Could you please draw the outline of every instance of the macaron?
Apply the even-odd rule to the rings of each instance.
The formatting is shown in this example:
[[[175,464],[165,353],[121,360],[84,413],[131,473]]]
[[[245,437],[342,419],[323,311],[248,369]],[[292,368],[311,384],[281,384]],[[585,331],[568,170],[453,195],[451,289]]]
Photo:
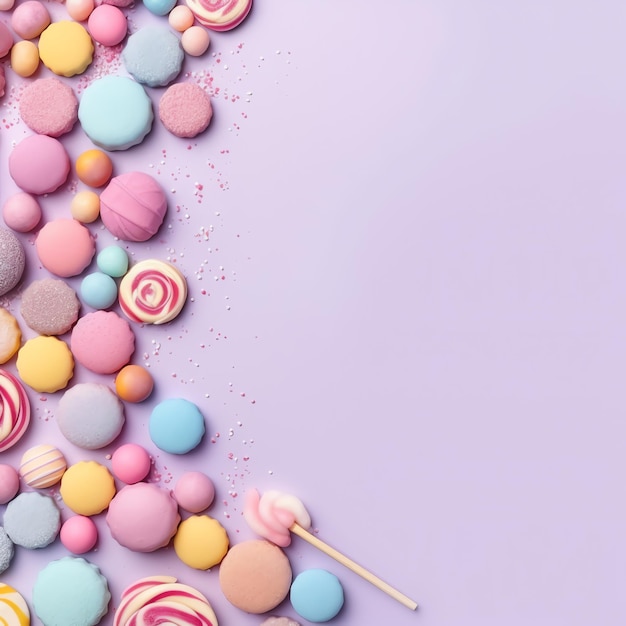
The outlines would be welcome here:
[[[60,494],[66,506],[75,513],[86,516],[95,515],[102,512],[108,507],[116,492],[114,480],[108,469],[95,461],[81,461],[70,466],[66,471],[61,479]]]
[[[47,135],[51,137],[58,137],[71,131],[78,119],[78,100],[71,87],[54,77],[37,79],[25,87],[20,97],[19,104],[19,112],[22,119],[27,126],[36,133]]]
[[[14,545],[4,528],[0,526],[0,575],[9,568],[15,553]],[[4,617],[2,594],[2,590],[0,586],[0,618]]]
[[[56,418],[59,429],[65,438],[78,447],[89,450],[94,450],[102,448],[113,442],[121,432],[125,421],[123,404],[112,390],[105,385],[93,382],[85,382],[74,385],[63,394],[58,403]]]
[[[135,484],[124,486],[111,501],[106,517],[106,522],[114,539],[121,545],[131,550],[139,552],[151,552],[167,545],[175,534],[180,520],[176,502],[171,495],[169,490],[160,487],[153,483],[139,482]]]
[[[75,219],[60,218],[47,222],[39,232],[35,241],[36,252],[43,266],[52,273],[62,278],[73,277],[83,272],[90,263],[95,253],[95,241],[90,231],[82,224]]]
[[[65,342],[55,337],[47,336],[38,336],[26,341],[23,346],[19,349],[16,364],[19,375],[22,381],[36,391],[42,393],[53,393],[66,387],[73,375],[74,361],[71,351]]]
[[[47,278],[32,281],[23,292],[20,308],[20,312],[27,326],[41,335],[55,336],[64,334],[69,331],[79,318],[80,302],[76,293],[68,283],[60,279]]]
[[[68,77],[83,73],[91,63],[93,59],[94,47],[91,37],[85,28],[77,22],[68,20],[62,20],[51,24],[41,33],[38,45],[40,58],[43,64],[55,74]]]
[[[60,512],[52,497],[36,492],[23,492],[9,502],[5,511],[3,520],[4,528],[13,543],[24,548],[33,549],[43,548],[51,544],[57,537],[61,523]]]
[[[165,128],[174,135],[178,137],[192,138],[203,132],[208,127],[212,117],[212,106],[210,97],[200,86],[192,83],[177,83],[168,87],[159,102],[159,117]]]
[[[287,597],[292,579],[292,572],[289,560],[281,548],[265,540],[248,540],[234,545],[228,552],[220,564],[219,573],[219,584],[227,600],[236,607],[248,613],[260,614],[270,611],[276,607]]]
[[[217,520],[206,515],[192,515],[180,523],[173,541],[174,549],[180,560],[190,567],[200,570],[207,570],[219,564],[227,553],[229,545],[229,540],[225,529]]]
[[[80,557],[66,556],[47,565],[38,573],[33,587],[32,598],[34,611],[45,626],[67,626],[71,625],[96,626],[108,611],[108,607],[111,597],[107,581],[97,566]]]

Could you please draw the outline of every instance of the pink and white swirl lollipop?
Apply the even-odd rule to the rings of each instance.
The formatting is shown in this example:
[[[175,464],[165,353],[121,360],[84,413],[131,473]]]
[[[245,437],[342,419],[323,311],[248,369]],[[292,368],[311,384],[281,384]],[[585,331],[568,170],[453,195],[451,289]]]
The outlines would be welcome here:
[[[274,491],[268,491],[261,496],[256,490],[251,490],[246,495],[243,515],[246,521],[253,531],[268,540],[282,547],[290,546],[291,540],[290,532],[295,534],[377,587],[413,611],[418,607],[416,602],[346,556],[319,539],[308,530],[311,525],[310,517],[302,502],[295,496]]]
[[[200,23],[211,30],[218,31],[226,31],[234,28],[240,24],[246,17],[250,11],[252,6],[252,0],[186,0],[187,5]]]
[[[7,450],[19,441],[29,426],[30,420],[30,403],[24,388],[18,379],[7,371],[0,369],[0,452]]]
[[[139,262],[131,268],[121,281],[119,288],[119,300],[120,306],[125,315],[132,321],[157,325],[166,323],[174,319],[181,311],[185,303],[187,295],[187,285],[185,277],[177,268],[170,264],[156,259],[151,259]]]
[[[138,580],[123,591],[120,603],[114,618],[114,626],[153,626],[159,624],[175,626],[217,626],[218,622],[214,612],[207,598],[194,588],[177,582],[176,578],[168,576],[154,576]]]

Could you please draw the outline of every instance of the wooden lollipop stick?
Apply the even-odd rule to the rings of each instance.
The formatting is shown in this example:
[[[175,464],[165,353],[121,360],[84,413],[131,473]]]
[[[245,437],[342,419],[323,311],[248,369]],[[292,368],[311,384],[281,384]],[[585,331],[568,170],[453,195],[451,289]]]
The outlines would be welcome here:
[[[417,603],[382,580],[346,556],[319,539],[297,523],[295,523],[288,529],[293,533],[323,552],[389,595],[402,604],[412,610],[417,609]]]

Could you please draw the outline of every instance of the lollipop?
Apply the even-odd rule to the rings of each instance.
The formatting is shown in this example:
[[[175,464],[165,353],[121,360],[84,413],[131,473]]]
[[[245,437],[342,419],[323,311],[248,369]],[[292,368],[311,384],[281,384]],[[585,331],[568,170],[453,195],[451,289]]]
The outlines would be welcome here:
[[[187,295],[187,285],[186,280],[181,272],[171,264],[155,259],[141,261],[133,266],[121,281],[119,289],[119,302],[122,310],[127,317],[135,322],[155,324],[164,324],[175,318],[183,308]]]
[[[308,531],[311,525],[310,517],[301,501],[295,496],[274,491],[268,491],[261,496],[255,489],[247,493],[244,511],[244,518],[253,531],[270,541],[282,547],[287,547],[291,542],[290,532],[295,534],[371,583],[413,611],[417,608],[417,603],[341,553],[316,537]]]
[[[177,626],[217,626],[217,620],[209,601],[197,590],[189,586],[176,582],[176,578],[168,576],[154,576],[137,580],[122,592],[121,600],[114,619],[114,626],[148,626],[154,624],[171,624]]]
[[[239,25],[247,16],[252,6],[252,0],[186,0],[186,4],[201,24],[210,29],[216,31],[227,31]]]
[[[0,369],[0,452],[7,450],[16,443],[23,435],[28,427],[30,420],[30,404],[25,391],[19,380],[7,371]]]

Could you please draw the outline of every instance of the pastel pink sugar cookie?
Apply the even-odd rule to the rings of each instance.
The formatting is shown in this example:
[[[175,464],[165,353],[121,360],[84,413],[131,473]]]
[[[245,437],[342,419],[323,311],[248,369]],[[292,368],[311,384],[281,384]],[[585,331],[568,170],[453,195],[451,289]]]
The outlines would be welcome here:
[[[38,0],[27,0],[27,1],[17,5],[12,14],[11,19],[11,25],[16,34],[26,40],[36,39],[50,23],[50,15],[44,4]]]
[[[208,127],[212,117],[212,107],[209,95],[198,85],[191,83],[177,83],[167,88],[159,102],[159,117],[165,128],[174,135],[180,137],[191,138],[196,136]]]
[[[94,311],[80,318],[72,331],[70,344],[71,350],[76,360],[86,368],[98,374],[111,374],[118,371],[129,362],[135,348],[135,338],[128,322],[112,311]]]
[[[35,242],[36,251],[42,264],[48,271],[61,277],[71,277],[80,274],[89,264],[95,253],[95,242],[89,230],[76,220],[63,218],[49,222],[40,230]]]
[[[70,159],[64,146],[56,138],[37,134],[26,138],[16,145],[9,156],[9,172],[13,180],[23,191],[38,195],[54,192],[66,181],[70,170]]]
[[[80,302],[73,288],[63,280],[50,278],[44,278],[31,282],[22,294],[20,312],[27,325],[41,335],[57,336],[68,332],[77,321],[80,307]]]
[[[109,183],[100,196],[100,216],[105,226],[112,234],[120,239],[127,241],[141,242],[146,241],[156,234],[164,219],[167,209],[167,202],[166,197],[159,183],[151,176],[145,173],[136,171],[122,174],[113,178]]]
[[[78,101],[71,87],[56,78],[52,77],[38,79],[31,83],[24,89],[19,102],[19,110],[21,118],[28,127],[35,132],[53,137],[58,137],[70,131],[78,119]]]
[[[186,0],[187,5],[201,24],[210,29],[216,31],[226,31],[235,28],[246,18],[252,7],[252,0]]]

